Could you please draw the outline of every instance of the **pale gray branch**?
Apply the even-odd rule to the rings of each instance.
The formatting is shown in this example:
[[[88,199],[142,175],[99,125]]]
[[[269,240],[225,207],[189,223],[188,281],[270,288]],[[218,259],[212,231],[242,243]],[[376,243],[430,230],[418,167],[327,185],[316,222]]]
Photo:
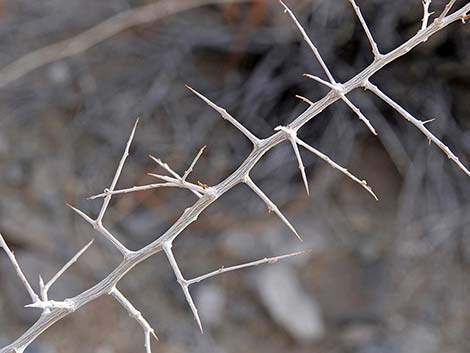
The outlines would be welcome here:
[[[198,185],[185,181],[181,178],[182,179],[178,179],[162,175],[151,173],[147,173],[148,175],[162,180],[167,182],[169,184],[173,184],[173,186],[182,188],[187,189],[191,191],[196,192],[199,194],[206,194],[206,190],[202,187]]]
[[[470,177],[470,171],[459,159],[450,149],[447,145],[446,145],[425,127],[425,123],[427,122],[417,119],[408,112],[396,102],[379,89],[376,85],[374,85],[367,81],[364,86],[364,87],[372,92],[393,108],[408,121],[418,128],[428,139],[430,142],[434,142],[447,156],[450,159],[462,170]]]
[[[438,19],[438,21],[442,21],[449,12],[453,6],[455,4],[456,0],[450,0],[446,5],[443,11],[440,15]]]
[[[286,133],[287,137],[291,144],[298,163],[298,165],[303,181],[308,197],[310,195],[308,182],[306,174],[304,165],[296,142],[297,135],[297,131],[294,130],[284,126],[279,126],[274,129],[276,131],[283,131]]]
[[[167,185],[170,186],[183,187],[184,189],[184,181],[182,177],[176,172],[166,163],[155,157],[151,155],[149,155],[150,158],[158,164],[169,173],[178,181],[176,184],[172,185]],[[192,189],[188,189],[192,192],[198,197],[201,197],[202,195],[199,191]],[[169,184],[173,184],[172,182]]]
[[[52,285],[56,282],[63,273],[72,266],[85,251],[93,244],[94,240],[93,238],[90,242],[89,242],[79,251],[57,272],[46,284],[40,285],[43,289],[46,296],[43,300],[47,300],[47,295],[48,291]]]
[[[144,344],[146,349],[146,353],[151,353],[151,336],[153,336],[158,342],[158,338],[154,330],[148,322],[142,315],[140,311],[138,311],[126,297],[115,287],[113,287],[110,292],[110,293],[124,308],[128,313],[130,317],[136,320],[138,324],[143,328],[145,337]]]
[[[206,147],[207,146],[203,146],[199,151],[188,168],[185,172],[182,178],[183,181],[187,180],[186,179],[193,170],[194,167],[197,162],[203,153]]]
[[[188,287],[189,287],[188,281],[185,280],[174,257],[172,250],[172,242],[165,242],[162,247],[169,261],[171,267],[176,277],[177,281],[180,285],[182,289],[189,306],[192,312],[200,330],[202,334],[203,332],[202,324],[198,312],[197,308],[192,298]]]
[[[379,50],[377,44],[374,39],[364,18],[361,12],[360,7],[356,4],[355,0],[349,0],[349,1],[353,8],[365,32],[371,47],[372,52],[374,56],[374,60],[378,60],[382,55]],[[424,0],[429,2],[432,0]]]
[[[347,98],[345,94],[343,85],[330,83],[314,75],[310,74],[304,74],[304,76],[314,80],[332,89],[348,106],[358,117],[367,127],[372,133],[372,134],[377,135],[376,131],[370,122],[362,113],[359,108],[358,108]]]
[[[248,176],[247,178],[246,176],[244,182],[259,196],[266,205],[268,209],[269,212],[273,212],[281,219],[300,241],[302,241],[302,239],[296,230],[283,214],[281,213],[279,209],[256,184],[252,181],[252,179]]]
[[[284,2],[280,1],[280,2],[284,8],[284,12],[289,14],[293,21],[301,33],[304,39],[309,46],[322,67],[324,71],[331,83],[336,83],[336,82],[330,71],[327,66],[320,54],[318,50],[311,40],[306,32],[291,10],[290,10]]]
[[[297,143],[328,163],[329,165],[343,173],[351,179],[359,184],[377,200],[378,200],[377,196],[373,191],[371,187],[369,186],[365,180],[361,180],[355,176],[346,169],[335,162],[329,157],[325,154],[316,149],[297,137],[295,142]]]
[[[3,248],[14,268],[18,276],[25,287],[30,297],[31,297],[32,303],[36,303],[40,301],[39,297],[35,292],[28,281],[15,257],[14,253],[11,251],[6,242],[1,234],[0,235],[0,247]]]
[[[115,191],[111,192],[112,195],[114,195],[130,193],[141,191],[149,190],[157,188],[166,187],[172,187],[176,186],[170,183],[153,183],[155,184],[150,184],[138,186],[134,186],[129,188],[115,190]],[[98,194],[88,197],[87,200],[93,200],[99,198],[105,197],[109,192],[105,192]]]
[[[427,28],[430,16],[434,13],[429,11],[429,10],[432,0],[422,0],[423,11],[423,15],[422,22],[421,30],[423,30]]]
[[[222,267],[216,270],[194,278],[187,281],[188,285],[194,284],[215,276],[223,274],[228,272],[255,266],[268,263],[269,264],[273,264],[278,262],[278,261],[305,253],[305,251],[296,252],[284,255],[260,259],[255,261],[228,267]]]

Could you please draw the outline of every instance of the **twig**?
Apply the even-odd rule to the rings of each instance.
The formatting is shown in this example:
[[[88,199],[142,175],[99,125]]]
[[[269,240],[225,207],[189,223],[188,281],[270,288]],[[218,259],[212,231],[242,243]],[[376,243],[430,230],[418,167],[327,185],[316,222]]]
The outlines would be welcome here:
[[[129,149],[135,134],[139,119],[136,119],[129,138],[126,145],[124,152],[120,160],[116,171],[111,184],[109,188],[105,190],[106,197],[105,195],[98,217],[95,221],[83,212],[76,208],[70,205],[67,205],[71,208],[89,223],[101,234],[117,248],[125,258],[129,256],[132,252],[128,249],[113,235],[105,228],[102,222],[103,218],[111,199],[113,193],[123,168],[125,162],[129,154]]]
[[[50,288],[68,268],[70,268],[87,249],[91,246],[94,241],[94,239],[93,239],[89,242],[78,252],[55,274],[45,285],[41,276],[40,279],[40,283],[41,297],[42,301],[48,301],[48,292]]]
[[[158,338],[154,330],[144,317],[142,316],[141,312],[137,310],[127,298],[114,286],[109,293],[125,308],[131,318],[135,319],[140,326],[141,326],[144,331],[145,338],[144,345],[146,349],[146,353],[151,353],[151,336],[153,336],[157,342]]]
[[[172,250],[172,241],[163,243],[162,247],[169,261],[171,267],[177,279],[177,281],[180,285],[196,321],[202,334],[203,332],[202,324],[201,322],[196,305],[195,305],[188,288],[189,286],[188,282],[184,278],[174,257]]]
[[[182,178],[183,181],[187,180],[186,179],[193,170],[194,167],[197,162],[203,153],[206,147],[207,146],[203,146],[199,151],[188,168],[185,172]]]
[[[267,206],[269,212],[273,212],[281,219],[300,241],[302,241],[302,239],[296,230],[283,214],[281,213],[279,209],[264,193],[252,180],[248,175],[244,181],[246,185],[248,185],[263,201]]]
[[[346,96],[344,92],[345,91],[343,85],[330,83],[314,75],[308,74],[304,74],[304,76],[314,80],[332,89],[346,104],[358,117],[367,127],[373,135],[378,135],[375,129],[367,118],[363,114]]]
[[[459,159],[450,149],[450,148],[428,130],[425,126],[425,122],[417,119],[408,112],[396,102],[384,93],[376,86],[367,81],[364,85],[364,88],[372,92],[397,111],[401,115],[407,120],[419,129],[428,139],[430,141],[434,142],[447,156],[450,159],[462,170],[470,177],[470,171],[461,163]]]
[[[447,15],[453,6],[455,4],[456,0],[450,0],[445,7],[443,11],[440,15],[438,19],[438,21],[442,21]]]
[[[349,1],[353,8],[362,26],[370,44],[371,48],[374,58],[374,60],[378,60],[382,55],[379,50],[377,44],[374,39],[364,18],[361,12],[360,7],[356,4],[355,0],[349,0]],[[431,0],[423,0],[425,1],[429,1],[430,4]]]
[[[194,192],[196,192],[200,194],[204,194],[208,192],[204,189],[204,188],[200,186],[183,180],[157,174],[151,173],[147,173],[147,175],[160,179],[167,182],[169,184],[173,184],[173,186],[178,187],[184,188]]]
[[[73,56],[84,52],[102,42],[124,31],[129,28],[159,20],[177,13],[210,4],[219,4],[240,2],[249,2],[253,0],[162,0],[142,6],[134,8],[117,14],[90,28],[73,37],[58,42],[33,51],[23,56],[11,63],[0,69],[0,88],[2,88],[34,70],[53,62]]]
[[[0,247],[3,248],[11,262],[18,276],[25,287],[32,300],[32,303],[36,303],[40,301],[39,297],[32,288],[30,284],[17,261],[15,256],[8,246],[2,235],[0,233]]]
[[[194,89],[187,85],[185,86],[212,108],[218,112],[222,117],[224,119],[228,121],[233,125],[241,132],[252,142],[254,146],[260,146],[261,140],[250,132],[248,129],[241,124],[232,116],[224,109],[220,107],[214,103],[206,97]]]
[[[361,180],[352,174],[345,168],[341,166],[335,162],[329,157],[297,137],[296,140],[297,143],[311,152],[329,164],[334,168],[340,171],[346,175],[351,179],[356,182],[369,192],[377,201],[379,199],[365,180]]]
[[[306,174],[304,165],[296,142],[297,135],[297,131],[284,126],[279,126],[274,129],[276,131],[284,131],[286,134],[291,144],[298,163],[298,165],[304,184],[308,197],[310,195],[307,177]]]
[[[433,12],[428,11],[431,4],[432,0],[422,0],[423,11],[423,15],[422,22],[421,30],[425,30],[427,28],[429,19]]]
[[[111,192],[112,195],[124,194],[154,189],[156,188],[167,187],[172,187],[176,186],[169,183],[154,183],[152,184],[143,185],[139,186],[134,186],[129,188],[114,190],[116,191]],[[87,200],[92,200],[105,197],[108,193],[104,192],[99,194],[93,195],[87,198]]]
[[[284,7],[284,12],[289,14],[295,24],[301,33],[304,39],[309,46],[322,67],[324,71],[331,83],[336,83],[336,82],[330,71],[327,66],[320,54],[318,50],[311,40],[302,26],[293,13],[287,6],[284,2],[280,0],[281,5]]]
[[[164,169],[172,175],[178,182],[174,185],[168,185],[171,186],[184,187],[184,181],[182,177],[176,172],[166,163],[155,157],[151,155],[149,155],[150,158],[158,164]],[[188,189],[191,190],[197,197],[201,198],[202,194],[196,190],[192,189]],[[151,175],[154,176],[156,175]]]
[[[255,261],[237,265],[228,267],[222,267],[216,270],[194,278],[187,281],[188,285],[194,284],[215,276],[226,273],[228,272],[246,268],[251,267],[257,266],[263,264],[272,264],[276,263],[281,260],[291,257],[303,254],[307,251],[300,251],[292,253],[273,257],[265,258]]]

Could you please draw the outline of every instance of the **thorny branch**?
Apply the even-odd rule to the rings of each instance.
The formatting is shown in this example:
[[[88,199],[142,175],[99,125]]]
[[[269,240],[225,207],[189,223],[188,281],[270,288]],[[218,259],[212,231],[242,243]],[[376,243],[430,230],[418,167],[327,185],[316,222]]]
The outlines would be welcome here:
[[[334,162],[329,157],[310,146],[297,137],[297,131],[327,107],[340,99],[344,100],[346,94],[361,87],[371,91],[394,108],[444,151],[454,163],[468,175],[469,171],[445,145],[424,127],[425,122],[419,121],[368,81],[373,75],[387,65],[405,54],[443,28],[454,22],[465,18],[470,10],[470,1],[449,15],[455,1],[450,1],[440,16],[430,24],[423,25],[420,31],[410,39],[389,53],[377,55],[373,39],[357,6],[354,1],[350,1],[365,30],[371,44],[375,59],[371,64],[348,81],[342,84],[336,82],[323,61],[317,50],[292,12],[283,4],[284,8],[289,14],[320,62],[330,82],[315,78],[332,89],[325,97],[314,103],[305,98],[299,97],[310,105],[304,112],[288,125],[277,128],[277,132],[265,139],[259,139],[223,109],[198,92],[191,90],[236,127],[253,143],[253,150],[236,171],[216,185],[204,187],[186,181],[201,152],[196,157],[182,177],[161,161],[155,159],[172,177],[156,175],[166,183],[145,185],[119,190],[114,189],[128,154],[135,130],[134,126],[110,188],[91,198],[104,198],[100,212],[96,220],[76,208],[69,206],[74,210],[117,248],[123,256],[122,262],[104,279],[89,289],[71,298],[60,301],[46,300],[47,296],[38,297],[30,285],[13,254],[0,234],[0,246],[4,249],[32,299],[32,306],[42,308],[43,312],[40,318],[22,335],[9,345],[0,350],[0,353],[23,352],[37,337],[54,324],[75,310],[104,295],[112,295],[144,329],[146,350],[150,353],[150,335],[155,332],[144,318],[116,288],[119,281],[134,267],[151,256],[164,251],[191,308],[201,330],[202,326],[196,308],[189,291],[190,285],[222,273],[265,263],[272,263],[289,256],[299,255],[297,253],[264,259],[245,264],[224,268],[187,280],[182,275],[171,248],[174,240],[210,205],[226,192],[240,183],[246,183],[267,205],[269,210],[274,211],[289,228],[298,236],[294,228],[249,176],[250,172],[264,154],[282,142],[289,140],[293,147],[301,170],[303,165],[297,145],[300,145],[316,155],[357,182],[376,198],[373,192],[366,182],[357,178]],[[129,250],[122,244],[101,224],[112,195],[156,188],[163,186],[176,186],[185,188],[197,194],[199,198],[191,207],[187,208],[175,223],[162,235],[146,246],[136,251]],[[81,250],[59,273],[59,277],[78,257],[85,250]],[[303,171],[302,176],[305,182],[306,177]],[[424,3],[426,15],[428,8]],[[47,286],[41,283],[42,288]]]

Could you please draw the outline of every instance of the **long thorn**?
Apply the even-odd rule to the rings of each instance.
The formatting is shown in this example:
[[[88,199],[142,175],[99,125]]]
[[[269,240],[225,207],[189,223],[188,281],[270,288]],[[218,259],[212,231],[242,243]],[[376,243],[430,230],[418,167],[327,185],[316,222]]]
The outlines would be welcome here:
[[[262,199],[267,206],[269,212],[274,212],[282,221],[293,233],[298,239],[298,240],[303,241],[302,239],[296,230],[283,214],[281,213],[279,209],[263,192],[251,179],[250,177],[246,177],[244,182]]]
[[[433,134],[425,127],[425,123],[417,119],[397,103],[378,88],[378,87],[367,81],[364,87],[371,91],[381,99],[388,104],[407,120],[420,130],[428,139],[430,141],[434,142],[447,156],[450,159],[462,170],[470,177],[470,171],[459,159],[450,149],[447,145],[446,145],[438,138]]]
[[[329,157],[318,150],[309,145],[300,139],[298,137],[296,140],[298,144],[305,148],[314,154],[322,159],[329,164],[334,168],[340,171],[346,175],[351,179],[356,182],[360,185],[376,199],[374,200],[378,200],[377,196],[373,191],[371,187],[369,186],[365,180],[361,180],[352,174],[345,168],[341,166],[335,162]]]
[[[293,13],[287,6],[284,2],[280,0],[280,4],[284,7],[286,14],[287,12],[301,33],[304,39],[309,46],[322,67],[324,71],[331,83],[336,83],[336,82],[326,64],[322,58],[318,50],[311,40],[302,26]]]
[[[186,85],[187,88],[207,104],[221,115],[223,119],[227,120],[233,125],[241,132],[257,147],[261,142],[261,140],[253,134],[237,120],[232,116],[223,108],[217,105],[202,94],[197,91],[188,85]]]

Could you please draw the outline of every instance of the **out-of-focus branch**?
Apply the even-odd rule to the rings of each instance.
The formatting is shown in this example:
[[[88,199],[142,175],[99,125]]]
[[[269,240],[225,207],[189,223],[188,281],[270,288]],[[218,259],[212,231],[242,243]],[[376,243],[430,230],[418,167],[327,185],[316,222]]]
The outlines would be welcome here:
[[[4,87],[32,71],[55,61],[70,57],[81,53],[112,37],[129,28],[148,23],[185,11],[195,8],[211,4],[219,4],[243,2],[251,2],[252,0],[160,0],[143,6],[127,10],[111,17],[73,37],[58,42],[33,51],[23,56],[0,69],[0,88]]]

